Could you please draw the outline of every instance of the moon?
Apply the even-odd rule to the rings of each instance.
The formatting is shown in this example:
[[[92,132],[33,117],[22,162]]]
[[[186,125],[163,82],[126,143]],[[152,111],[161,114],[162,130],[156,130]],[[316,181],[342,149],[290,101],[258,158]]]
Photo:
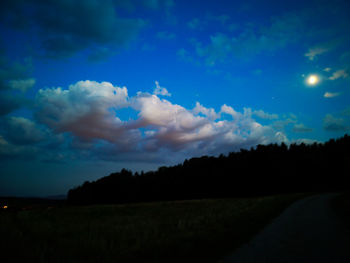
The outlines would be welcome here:
[[[307,83],[310,85],[314,86],[315,85],[319,82],[319,79],[317,75],[310,75],[307,79]]]

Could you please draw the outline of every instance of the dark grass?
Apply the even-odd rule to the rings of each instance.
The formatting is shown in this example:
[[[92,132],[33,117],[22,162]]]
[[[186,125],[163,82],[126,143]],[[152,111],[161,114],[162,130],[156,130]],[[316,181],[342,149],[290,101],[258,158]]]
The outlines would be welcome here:
[[[334,210],[339,216],[339,218],[348,226],[349,234],[350,232],[350,192],[348,192],[340,195],[339,195],[332,200],[332,206]]]
[[[0,216],[0,252],[2,256],[1,262],[146,262],[215,262],[229,254],[236,248],[246,242],[294,201],[306,195],[300,194],[238,199],[217,199],[120,205],[69,206],[39,207],[23,211],[1,211]]]

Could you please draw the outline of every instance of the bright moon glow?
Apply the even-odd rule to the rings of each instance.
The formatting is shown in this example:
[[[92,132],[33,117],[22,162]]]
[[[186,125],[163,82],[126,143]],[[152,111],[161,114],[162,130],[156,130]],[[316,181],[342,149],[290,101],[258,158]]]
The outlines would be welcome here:
[[[318,83],[319,79],[316,75],[312,75],[308,77],[307,82],[309,85],[316,85]]]

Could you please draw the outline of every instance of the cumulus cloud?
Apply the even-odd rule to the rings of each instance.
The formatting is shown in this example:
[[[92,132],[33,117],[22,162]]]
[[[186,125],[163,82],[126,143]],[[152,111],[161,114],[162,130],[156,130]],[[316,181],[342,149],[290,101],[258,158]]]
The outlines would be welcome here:
[[[121,88],[107,82],[79,81],[66,89],[58,88],[49,88],[40,90],[37,95],[35,118],[38,122],[46,125],[57,134],[71,134],[73,140],[70,147],[89,156],[93,155],[106,159],[121,159],[134,156],[148,162],[149,158],[158,160],[170,156],[190,157],[206,154],[217,154],[253,146],[260,143],[288,141],[283,132],[277,130],[271,126],[258,123],[253,117],[257,113],[249,108],[245,108],[242,113],[225,104],[221,106],[219,113],[212,108],[203,107],[198,101],[193,109],[189,109],[161,98],[154,94],[138,92],[135,97],[129,97],[126,87]],[[118,109],[128,108],[137,112],[137,120],[121,121],[118,117]],[[222,115],[231,115],[232,119],[223,118]],[[273,115],[264,115],[269,120]]]
[[[137,134],[136,130],[125,128],[126,123],[122,122],[116,115],[115,110],[129,106],[127,88],[114,87],[111,83],[105,82],[100,83],[93,81],[80,81],[70,86],[66,91],[61,88],[40,89],[36,98],[37,109],[35,115],[37,120],[51,128],[57,132],[69,132],[86,140],[102,139],[122,145],[126,145],[131,142]]]
[[[340,69],[342,70],[338,70],[333,73],[331,77],[329,77],[329,80],[335,80],[341,78],[347,78],[349,76],[345,69]]]
[[[203,106],[198,102],[196,102],[196,105],[194,109],[193,108],[193,112],[194,114],[198,114],[200,113],[206,116],[211,120],[215,120],[219,118],[220,116],[221,115],[217,114],[213,108],[207,108]]]
[[[234,118],[232,119],[238,119],[241,115],[242,114],[234,110],[231,106],[227,106],[225,103],[223,106],[222,104],[221,111],[219,112],[224,113],[230,115]]]

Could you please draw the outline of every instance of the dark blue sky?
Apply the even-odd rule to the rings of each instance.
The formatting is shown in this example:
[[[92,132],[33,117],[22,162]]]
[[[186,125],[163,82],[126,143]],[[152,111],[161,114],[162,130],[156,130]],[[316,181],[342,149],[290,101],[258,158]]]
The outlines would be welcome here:
[[[87,180],[94,180],[124,167],[136,171],[154,169],[161,165],[175,164],[193,156],[215,155],[267,143],[320,142],[349,133],[350,127],[350,15],[349,1],[247,1],[95,0],[14,0],[1,4],[0,13],[0,195],[30,195],[40,196],[60,194]]]

